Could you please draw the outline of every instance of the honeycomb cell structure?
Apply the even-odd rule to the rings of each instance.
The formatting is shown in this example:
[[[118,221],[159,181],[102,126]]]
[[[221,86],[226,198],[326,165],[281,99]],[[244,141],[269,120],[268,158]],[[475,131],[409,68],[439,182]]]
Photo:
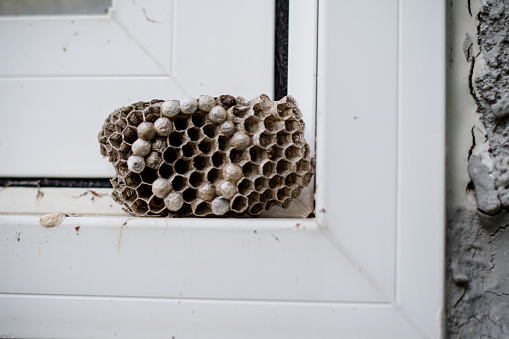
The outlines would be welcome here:
[[[198,99],[188,98],[181,100],[153,100],[149,102],[140,102],[116,110],[106,119],[98,136],[101,152],[114,166],[116,174],[111,180],[114,200],[123,206],[126,211],[135,216],[204,217],[221,216],[227,217],[246,216],[257,216],[275,206],[288,208],[292,202],[310,182],[314,173],[315,163],[309,146],[304,139],[304,124],[301,113],[294,98],[289,95],[274,103],[267,95],[263,94],[249,101],[227,95],[218,97],[202,96]]]

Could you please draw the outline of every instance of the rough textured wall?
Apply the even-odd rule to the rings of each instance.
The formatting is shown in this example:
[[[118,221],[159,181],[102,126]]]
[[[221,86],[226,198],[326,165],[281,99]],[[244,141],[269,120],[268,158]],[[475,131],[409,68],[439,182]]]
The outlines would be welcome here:
[[[476,192],[477,208],[487,214],[492,215],[505,212],[509,207],[509,68],[509,1],[491,0],[482,6],[478,16],[479,21],[478,32],[478,41],[480,53],[475,59],[475,71],[472,92],[477,103],[482,122],[485,128],[489,147],[486,151],[479,154],[473,154],[469,159],[469,173],[475,187]]]
[[[446,286],[448,313],[448,326],[449,338],[509,338],[509,267],[508,263],[509,247],[509,229],[504,227],[493,233],[487,232],[481,225],[476,211],[461,207],[448,209],[448,238],[447,242],[448,254],[447,274],[448,278]]]
[[[447,244],[447,298],[448,332],[450,338],[509,338],[509,227],[508,209],[509,211],[509,0],[487,0],[482,3],[477,14],[477,39],[466,35],[463,42],[463,49],[466,59],[471,65],[469,77],[470,94],[475,100],[477,112],[472,128],[473,145],[468,153],[468,171],[471,181],[464,195],[474,194],[476,208],[467,205],[450,207],[448,211]],[[465,4],[472,15],[476,14],[472,9],[470,1],[464,0]]]

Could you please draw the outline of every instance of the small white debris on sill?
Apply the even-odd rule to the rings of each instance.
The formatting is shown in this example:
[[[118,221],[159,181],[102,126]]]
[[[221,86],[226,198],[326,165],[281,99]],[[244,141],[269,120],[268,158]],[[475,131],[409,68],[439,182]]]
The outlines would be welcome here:
[[[66,217],[66,214],[62,213],[50,213],[52,214],[47,214],[43,216],[39,219],[40,224],[45,227],[55,227],[59,225],[63,222]]]

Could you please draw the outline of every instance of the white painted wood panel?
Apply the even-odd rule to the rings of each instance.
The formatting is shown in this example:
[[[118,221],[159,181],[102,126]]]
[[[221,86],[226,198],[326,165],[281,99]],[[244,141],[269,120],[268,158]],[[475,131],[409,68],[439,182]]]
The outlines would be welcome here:
[[[164,75],[164,73],[145,51],[128,35],[124,29],[108,16],[86,17],[25,17],[0,17],[0,40],[5,47],[0,54],[0,77],[50,77],[132,75]],[[47,92],[46,95],[56,98],[66,94],[60,93]],[[3,101],[11,97],[3,96]],[[27,97],[32,94],[27,92]]]
[[[399,87],[398,184],[398,203],[397,264],[396,299],[403,310],[431,337],[438,337],[436,327],[443,314],[432,314],[443,304],[442,296],[444,288],[444,273],[443,264],[445,260],[444,240],[445,220],[445,86],[445,4],[440,1],[423,2],[416,0],[400,1]],[[436,24],[429,25],[431,17]]]
[[[172,65],[172,53],[181,53],[178,50],[174,51],[174,43],[175,33],[174,29],[175,23],[175,15],[181,15],[181,12],[175,12],[175,0],[156,1],[150,0],[137,0],[135,1],[116,1],[110,14],[112,18],[143,51],[158,65],[165,75],[169,75],[173,74]]]
[[[0,280],[0,292],[16,293],[150,297],[283,300],[324,301],[383,301],[383,297],[329,240],[312,220],[292,219],[214,219],[202,224],[193,219],[102,217],[69,217],[57,228],[44,228],[38,223],[39,216],[0,217],[0,243],[1,271],[10,272],[8,279]]]
[[[0,18],[0,41],[6,47],[0,55],[0,100],[9,113],[0,115],[0,158],[17,159],[0,165],[0,177],[111,177],[113,170],[107,161],[100,156],[96,136],[105,118],[115,109],[141,100],[160,99],[179,99],[188,95],[196,97],[202,94],[218,95],[227,93],[243,96],[249,99],[263,93],[273,94],[274,30],[274,1],[192,1],[124,0],[115,2],[108,16],[26,16]],[[23,117],[23,134],[30,138],[19,138],[16,126],[20,121],[14,117]]]
[[[10,97],[3,102],[5,111],[11,114],[0,114],[0,156],[14,161],[4,162],[0,165],[0,175],[15,177],[82,177],[86,178],[111,177],[115,174],[113,166],[101,156],[97,136],[104,120],[114,109],[142,100],[150,100],[154,98],[164,98],[172,94],[177,98],[185,95],[173,81],[166,77],[95,77],[69,78],[54,77],[56,78],[0,79],[0,93],[9,93]],[[19,126],[22,121],[24,127],[22,133]],[[64,92],[66,97],[60,97]]]
[[[212,1],[177,1],[175,8],[173,70],[175,79],[182,83],[186,91],[195,95],[208,94],[218,96],[225,93],[250,99],[264,93],[273,96],[274,62],[274,31],[275,23],[274,10],[275,6],[274,1],[224,0]]]
[[[389,305],[377,304],[294,303],[274,302],[172,299],[81,297],[1,295],[0,300],[1,304],[14,306],[9,308],[0,308],[0,319],[10,319],[10,333],[26,338],[36,337],[43,333],[50,338],[146,338],[229,338],[286,338],[291,339],[318,338],[322,339],[351,338],[378,338],[383,339],[406,338],[418,338],[419,335],[403,317]]]
[[[319,24],[318,57],[319,67],[318,71],[317,144],[323,155],[317,154],[317,191],[321,208],[317,208],[317,217],[321,223],[329,225],[328,230],[347,252],[356,259],[388,298],[393,297],[396,192],[397,136],[397,68],[398,18],[397,1],[364,1],[362,15],[351,15],[358,10],[359,2],[320,1]]]

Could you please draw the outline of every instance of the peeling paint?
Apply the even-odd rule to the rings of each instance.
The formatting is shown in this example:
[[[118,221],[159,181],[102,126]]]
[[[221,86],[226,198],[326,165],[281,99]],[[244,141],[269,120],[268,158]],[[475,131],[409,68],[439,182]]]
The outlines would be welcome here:
[[[468,172],[471,182],[467,187],[467,196],[473,192],[468,188],[473,186],[475,191],[474,206],[456,206],[448,208],[447,241],[447,279],[446,284],[448,332],[448,338],[509,338],[509,246],[509,37],[509,0],[498,0],[476,1],[465,0],[462,4],[455,5],[457,10],[462,6],[468,7],[469,16],[477,20],[477,36],[473,38],[468,34],[463,33],[462,49],[466,60],[470,65],[468,77],[469,93],[477,106],[474,120],[468,112],[464,112],[464,116],[454,116],[458,120],[473,122],[472,135],[474,143],[462,165],[468,164]],[[458,193],[449,191],[450,196]],[[461,35],[460,31],[451,34]]]

